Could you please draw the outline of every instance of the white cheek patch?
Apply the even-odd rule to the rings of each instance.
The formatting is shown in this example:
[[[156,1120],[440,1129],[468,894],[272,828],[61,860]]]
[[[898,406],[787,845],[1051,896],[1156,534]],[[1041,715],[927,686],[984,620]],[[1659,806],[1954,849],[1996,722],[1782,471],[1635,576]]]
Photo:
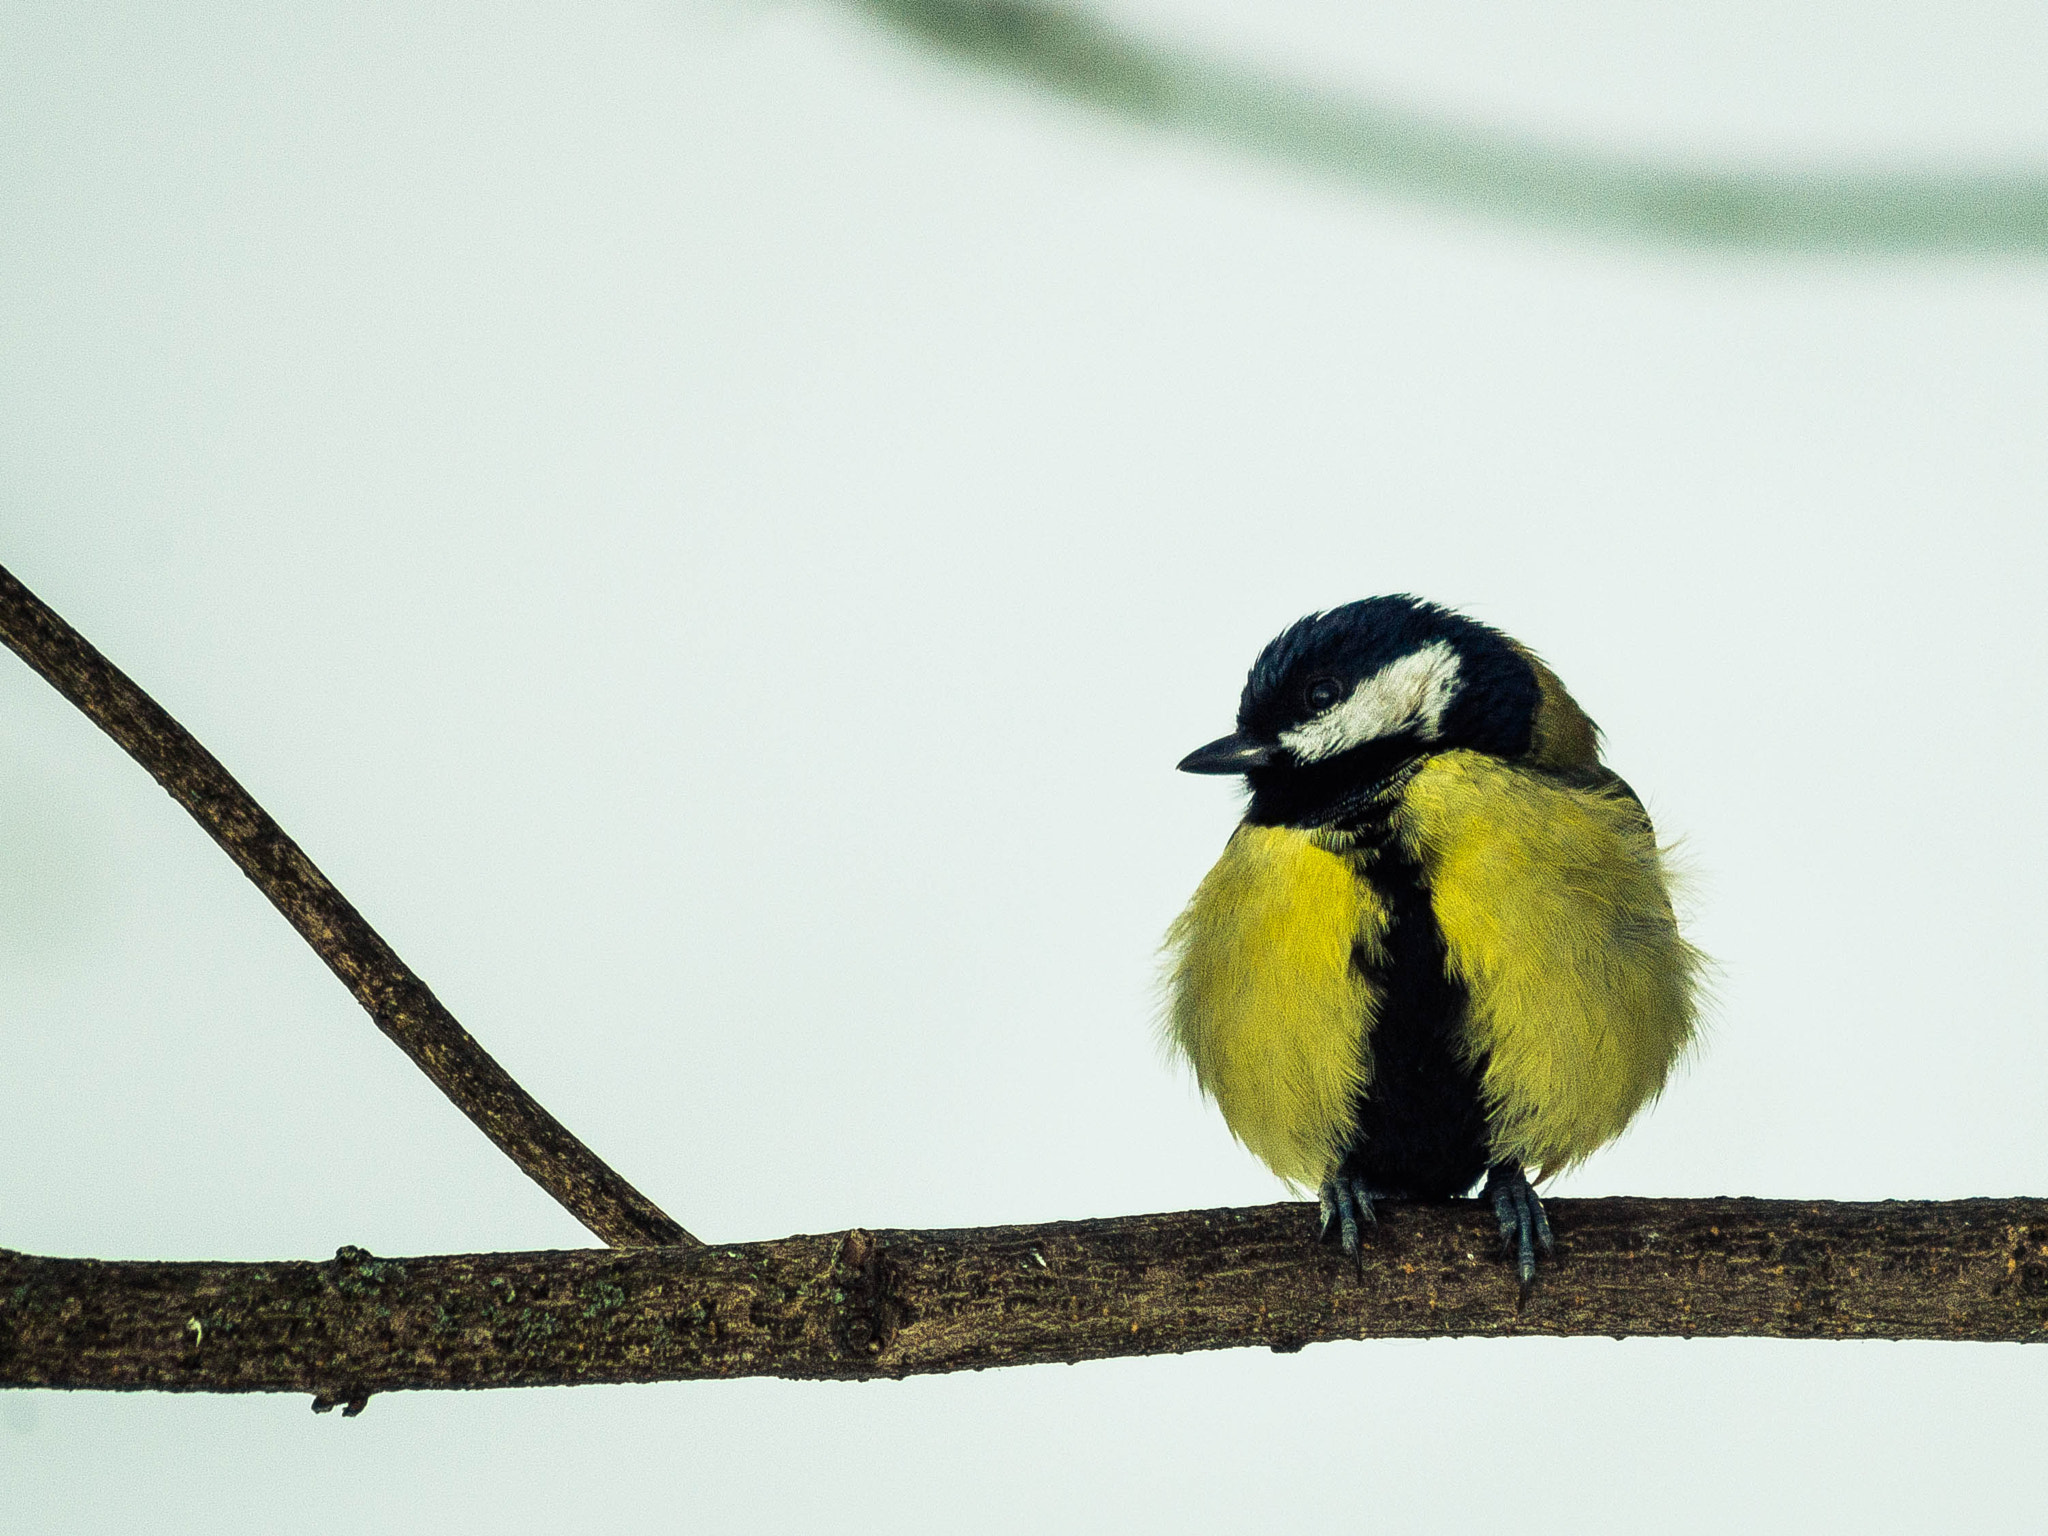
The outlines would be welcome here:
[[[1441,733],[1443,717],[1459,689],[1461,658],[1449,643],[1440,639],[1387,665],[1374,675],[1361,681],[1348,697],[1278,738],[1303,763],[1321,760],[1368,741],[1390,736],[1411,727],[1425,740],[1435,740]]]

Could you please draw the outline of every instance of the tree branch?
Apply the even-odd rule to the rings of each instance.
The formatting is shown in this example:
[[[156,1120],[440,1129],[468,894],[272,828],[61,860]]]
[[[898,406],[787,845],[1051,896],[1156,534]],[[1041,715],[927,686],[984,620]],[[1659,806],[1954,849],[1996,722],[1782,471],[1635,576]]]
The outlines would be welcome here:
[[[1646,1335],[2048,1341],[2048,1199],[1851,1203],[1625,1198],[1549,1203],[1559,1249],[1524,1299],[1501,1258],[1493,1216],[1477,1202],[1384,1206],[1361,1271],[1313,1239],[1314,1208],[1299,1204],[969,1230],[851,1232],[691,1250],[597,1250],[380,1259],[346,1247],[330,1262],[217,1263],[109,1262],[0,1253],[0,1386],[314,1393],[316,1406],[361,1405],[372,1392],[760,1376],[855,1379],[1261,1345],[1284,1352],[1331,1339],[1468,1335]]]
[[[377,1024],[502,1151],[595,1234],[609,1244],[696,1245],[693,1237],[598,1157],[524,1090],[477,1042],[224,767],[161,707],[4,568],[0,568],[0,638],[139,762],[216,841],[349,989]]]
[[[1089,9],[1041,0],[847,0],[853,8],[958,59],[1118,115],[1383,194],[1402,195],[1492,217],[1661,243],[1759,250],[2039,252],[2048,248],[2048,178],[2031,169],[1983,172],[1715,170],[1583,150],[1437,120],[1395,105],[1333,95],[1162,43],[1096,18]]]

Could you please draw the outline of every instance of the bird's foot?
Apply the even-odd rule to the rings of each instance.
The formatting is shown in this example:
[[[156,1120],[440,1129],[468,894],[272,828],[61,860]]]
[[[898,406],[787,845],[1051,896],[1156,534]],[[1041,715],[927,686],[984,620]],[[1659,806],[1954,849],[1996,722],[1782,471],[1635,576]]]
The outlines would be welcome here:
[[[1504,1249],[1513,1257],[1519,1282],[1525,1289],[1534,1281],[1537,1251],[1547,1256],[1553,1252],[1552,1232],[1541,1202],[1517,1163],[1497,1163],[1489,1167],[1482,1196],[1491,1203],[1498,1222]]]
[[[1363,1265],[1361,1236],[1363,1229],[1377,1223],[1373,1201],[1379,1197],[1361,1179],[1340,1174],[1322,1184],[1319,1194],[1321,1219],[1320,1234],[1322,1240],[1329,1241],[1334,1234],[1346,1254],[1351,1256],[1362,1272]]]

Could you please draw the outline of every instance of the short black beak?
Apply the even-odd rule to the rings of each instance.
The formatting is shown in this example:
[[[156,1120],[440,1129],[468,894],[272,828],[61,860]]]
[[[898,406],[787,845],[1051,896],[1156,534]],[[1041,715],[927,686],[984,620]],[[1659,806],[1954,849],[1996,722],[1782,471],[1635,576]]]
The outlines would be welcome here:
[[[1221,775],[1236,774],[1267,765],[1271,760],[1274,748],[1240,733],[1233,733],[1203,746],[1181,760],[1177,766],[1179,771],[1200,774]]]

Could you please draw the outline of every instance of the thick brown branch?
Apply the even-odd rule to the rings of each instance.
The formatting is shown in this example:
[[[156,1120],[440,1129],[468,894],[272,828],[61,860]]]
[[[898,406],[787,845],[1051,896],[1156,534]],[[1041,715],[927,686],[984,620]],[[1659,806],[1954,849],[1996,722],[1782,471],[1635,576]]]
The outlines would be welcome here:
[[[696,1240],[587,1148],[499,1066],[224,767],[160,706],[7,571],[0,567],[0,638],[137,760],[218,843],[340,978],[379,1026],[506,1155],[599,1237],[613,1244],[695,1245]]]
[[[382,1259],[348,1248],[326,1263],[124,1263],[0,1254],[0,1385],[208,1391],[301,1391],[330,1406],[386,1390],[670,1380],[716,1377],[865,1378],[1257,1345],[1285,1351],[1332,1339],[1453,1335],[1646,1335],[2048,1341],[2048,1199],[1853,1204],[1785,1201],[1608,1199],[1549,1203],[1559,1249],[1525,1299],[1501,1260],[1491,1214],[1475,1203],[1384,1207],[1362,1273],[1313,1238],[1313,1209],[1299,1204],[959,1231],[861,1231],[692,1250],[603,1250]]]

